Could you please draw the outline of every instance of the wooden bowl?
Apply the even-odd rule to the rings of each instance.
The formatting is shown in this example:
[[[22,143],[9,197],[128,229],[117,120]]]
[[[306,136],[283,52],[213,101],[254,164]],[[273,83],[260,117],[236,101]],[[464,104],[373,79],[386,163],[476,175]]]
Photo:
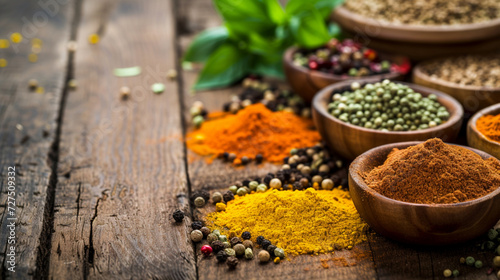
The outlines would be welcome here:
[[[375,147],[391,143],[410,141],[424,141],[430,138],[438,137],[447,142],[451,142],[455,140],[460,130],[463,116],[463,110],[460,104],[453,98],[439,91],[416,85],[402,82],[397,82],[406,85],[425,96],[432,94],[438,95],[438,102],[445,106],[450,114],[450,118],[444,123],[433,128],[415,131],[397,131],[385,132],[366,128],[346,123],[329,114],[327,110],[327,106],[330,100],[333,92],[337,92],[349,87],[352,81],[345,81],[327,87],[320,91],[315,97],[312,104],[313,110],[313,116],[316,127],[324,139],[331,149],[340,155],[348,159],[353,159],[365,152]]]
[[[294,92],[303,98],[307,103],[311,103],[314,96],[318,91],[331,84],[347,80],[369,80],[374,79],[378,80],[383,79],[388,79],[395,80],[402,79],[405,73],[400,73],[396,72],[362,77],[348,77],[331,74],[320,71],[311,70],[304,67],[298,66],[293,63],[293,54],[300,50],[296,47],[291,47],[284,53],[283,64],[285,75]],[[397,63],[404,61],[407,58],[400,56],[391,56],[380,54],[381,57]]]
[[[382,165],[393,148],[404,149],[422,142],[405,142],[386,145],[372,149],[360,156],[350,165],[349,174],[349,183],[350,193],[355,206],[364,220],[378,233],[392,239],[407,243],[431,245],[442,245],[463,242],[477,237],[483,234],[494,225],[500,218],[500,188],[478,199],[454,204],[418,204],[399,201],[384,196],[367,186],[360,174],[364,174],[376,167]],[[480,155],[484,160],[493,156],[486,153],[472,148],[465,147]]]
[[[479,132],[476,126],[476,123],[479,118],[485,115],[496,115],[500,114],[500,103],[495,105],[488,107],[480,111],[473,116],[468,123],[467,128],[467,137],[468,145],[472,147],[486,152],[494,156],[498,159],[500,159],[500,143],[487,139],[484,135]]]
[[[465,86],[439,79],[433,79],[422,71],[423,66],[433,61],[428,61],[417,65],[414,69],[413,74],[413,82],[418,84],[444,92],[450,95],[459,101],[463,106],[466,112],[473,113],[478,111],[493,104],[500,103],[500,88],[496,88],[475,86]]]
[[[353,38],[357,39],[368,46],[388,53],[404,55],[415,61],[419,61],[427,59],[451,55],[491,52],[500,48],[500,19],[474,24],[431,26],[405,25],[400,25],[365,17],[352,12],[341,6],[336,8],[331,18],[340,25],[342,29],[354,34]]]
[[[342,6],[335,8],[333,15],[333,19],[343,27],[347,27],[348,30],[359,30],[355,33],[365,32],[367,36],[389,40],[420,43],[459,43],[475,41],[491,38],[500,35],[500,18],[489,21],[469,24],[447,25],[419,25],[397,24],[386,21],[378,20],[354,13]]]

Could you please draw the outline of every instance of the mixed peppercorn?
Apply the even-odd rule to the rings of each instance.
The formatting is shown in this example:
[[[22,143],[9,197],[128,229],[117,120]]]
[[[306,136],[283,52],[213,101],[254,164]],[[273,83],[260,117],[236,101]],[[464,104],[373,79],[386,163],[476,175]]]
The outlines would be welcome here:
[[[315,50],[301,50],[295,53],[293,57],[293,63],[298,66],[305,67],[309,69],[342,76],[349,76],[356,77],[367,76],[397,72],[405,74],[409,71],[410,66],[408,62],[399,65],[386,60],[381,59],[378,53],[374,50],[366,47],[361,44],[350,39],[347,39],[341,42],[336,39],[331,39],[326,45]]]
[[[328,106],[328,111],[335,117],[344,122],[363,127],[373,129],[384,131],[411,131],[431,128],[441,124],[447,120],[450,115],[446,108],[439,103],[436,95],[432,94],[426,97],[405,85],[389,81],[388,79],[374,84],[368,83],[362,86],[357,82],[353,82],[350,87],[332,93],[331,102]]]

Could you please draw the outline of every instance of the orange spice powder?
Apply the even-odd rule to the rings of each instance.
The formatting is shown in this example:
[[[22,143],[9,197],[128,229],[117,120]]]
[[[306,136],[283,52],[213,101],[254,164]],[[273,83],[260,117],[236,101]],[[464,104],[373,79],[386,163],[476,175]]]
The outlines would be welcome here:
[[[491,115],[485,115],[479,118],[476,123],[476,126],[479,131],[480,132],[490,140],[500,143],[500,114],[499,114],[495,116]]]
[[[200,155],[211,156],[209,161],[225,153],[234,153],[237,157],[235,163],[239,163],[243,156],[253,159],[260,153],[265,160],[272,162],[281,162],[289,153],[292,148],[300,148],[312,146],[318,143],[321,139],[319,134],[314,128],[312,120],[299,117],[292,113],[282,111],[273,113],[262,104],[253,104],[235,114],[217,115],[216,119],[210,119],[202,124],[201,128],[188,134],[186,140],[187,147]]]

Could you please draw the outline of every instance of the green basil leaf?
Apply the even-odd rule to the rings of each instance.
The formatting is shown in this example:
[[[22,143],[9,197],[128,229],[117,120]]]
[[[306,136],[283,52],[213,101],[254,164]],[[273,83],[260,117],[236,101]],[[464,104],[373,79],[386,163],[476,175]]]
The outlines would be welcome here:
[[[295,16],[290,19],[289,23],[292,34],[299,46],[307,48],[314,48],[322,45],[326,43],[330,38],[330,36],[324,20],[318,10],[311,10],[306,14],[301,15],[303,16]]]
[[[285,8],[286,14],[290,17],[300,15],[314,9],[318,11],[323,19],[328,18],[334,8],[343,3],[343,0],[310,0],[306,1],[302,0],[290,0],[287,4]]]
[[[281,58],[281,56],[278,56],[276,60],[276,58],[272,59],[270,59],[266,57],[262,57],[259,59],[257,61],[252,69],[252,73],[261,75],[265,76],[269,76],[283,79],[285,78],[283,70],[283,66]]]
[[[220,46],[209,58],[199,76],[197,82],[194,87],[195,90],[207,89],[227,86],[232,84],[247,75],[250,67],[250,55],[241,50],[233,44],[228,42]]]
[[[227,26],[234,32],[242,33],[243,34],[247,33],[250,29],[257,32],[265,31],[274,26],[274,24],[267,15],[267,8],[263,0],[214,0],[214,3],[217,9],[225,21]]]
[[[252,53],[264,55],[273,55],[281,53],[286,46],[283,44],[283,40],[278,38],[274,39],[275,38],[264,38],[258,33],[253,32],[248,35],[248,48]]]
[[[281,25],[285,20],[286,19],[284,10],[280,3],[276,0],[264,0],[266,5],[268,15],[271,20],[275,23],[279,25]]]
[[[202,62],[206,61],[213,52],[222,44],[228,40],[229,33],[226,27],[222,26],[210,29],[209,29],[201,33],[194,38],[184,56],[183,61],[198,62]]]

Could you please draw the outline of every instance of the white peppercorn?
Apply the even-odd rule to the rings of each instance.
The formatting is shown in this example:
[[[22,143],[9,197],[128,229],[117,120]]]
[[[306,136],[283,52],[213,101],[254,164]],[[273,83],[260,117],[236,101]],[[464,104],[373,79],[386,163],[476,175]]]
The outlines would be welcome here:
[[[203,233],[199,230],[193,230],[190,235],[192,241],[195,242],[200,242],[203,238]]]

